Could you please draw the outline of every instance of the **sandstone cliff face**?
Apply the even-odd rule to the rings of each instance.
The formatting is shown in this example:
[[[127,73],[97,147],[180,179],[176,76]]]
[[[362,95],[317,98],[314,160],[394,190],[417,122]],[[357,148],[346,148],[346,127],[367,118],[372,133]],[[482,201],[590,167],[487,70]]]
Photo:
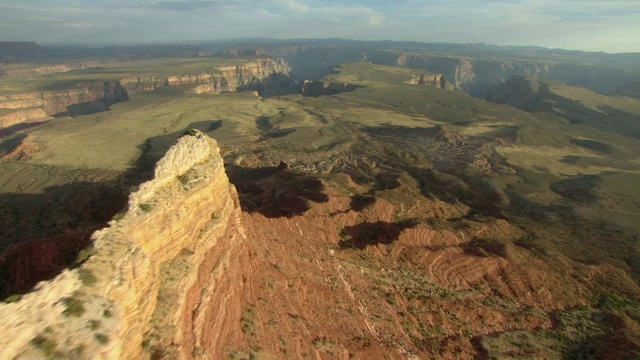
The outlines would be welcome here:
[[[130,195],[128,210],[108,227],[93,234],[94,255],[78,269],[66,271],[50,282],[41,283],[35,292],[26,295],[18,302],[0,305],[1,333],[14,335],[0,338],[0,359],[27,359],[51,357],[76,358],[130,359],[149,357],[159,348],[170,358],[193,358],[205,353],[216,359],[222,355],[221,343],[225,343],[239,331],[240,308],[232,303],[243,291],[244,232],[240,218],[241,214],[235,189],[229,182],[215,141],[197,131],[188,136],[182,137],[157,164],[154,179],[141,185],[138,191]]]
[[[22,123],[26,123],[32,121],[38,120],[42,121],[46,121],[52,119],[40,108],[36,108],[34,109],[30,109],[13,112],[5,115],[0,115],[0,128],[5,128],[14,125]]]
[[[76,88],[57,91],[38,92],[14,95],[0,96],[0,109],[11,109],[17,112],[0,116],[0,128],[16,124],[48,120],[50,116],[73,116],[103,111],[113,104],[127,100],[129,95],[137,92],[154,90],[159,87],[195,84],[199,85],[191,91],[198,93],[205,93],[216,94],[225,92],[248,91],[253,90],[269,92],[267,88],[271,78],[279,76],[288,76],[291,68],[284,60],[265,58],[241,65],[215,67],[212,72],[197,74],[185,74],[169,76],[158,76],[125,78],[115,82],[94,82],[78,84]],[[272,82],[281,87],[284,85]]]
[[[71,116],[103,110],[109,106],[128,99],[128,94],[125,88],[118,83],[102,82],[81,83],[77,88],[65,90],[40,92],[4,96],[0,96],[0,108],[16,110],[16,112],[8,114],[0,118],[0,127],[2,127],[21,122],[27,122],[37,120],[47,120],[51,116],[71,115]]]
[[[291,69],[287,63],[280,59],[275,59],[265,58],[244,65],[226,66],[217,67],[211,72],[196,74],[186,74],[163,77],[138,77],[121,79],[120,83],[128,92],[133,93],[140,91],[148,91],[164,86],[186,85],[191,84],[201,84],[193,90],[197,93],[216,93],[231,92],[247,90],[254,90],[255,86],[267,78],[276,74],[281,74],[288,75]]]
[[[444,76],[441,74],[422,74],[416,75],[405,83],[417,85],[427,85],[432,86],[443,89],[452,90],[456,88],[444,79]]]

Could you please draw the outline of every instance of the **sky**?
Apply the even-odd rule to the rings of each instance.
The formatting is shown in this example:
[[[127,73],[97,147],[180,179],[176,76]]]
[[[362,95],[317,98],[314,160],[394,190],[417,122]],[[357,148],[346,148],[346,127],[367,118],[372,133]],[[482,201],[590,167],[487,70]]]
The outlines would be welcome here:
[[[335,37],[364,40],[404,40],[428,42],[483,43],[502,45],[521,45],[608,52],[640,52],[640,0],[393,0],[348,0],[336,1],[302,0],[0,0],[0,40],[24,40],[41,42],[131,43],[199,41],[240,38],[269,37],[282,39],[293,38],[326,38]]]

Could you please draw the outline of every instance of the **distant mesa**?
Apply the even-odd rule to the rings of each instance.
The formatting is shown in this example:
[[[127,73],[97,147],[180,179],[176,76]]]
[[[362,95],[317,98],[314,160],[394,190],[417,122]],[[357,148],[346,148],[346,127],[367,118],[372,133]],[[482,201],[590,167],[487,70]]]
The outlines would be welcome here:
[[[443,89],[450,90],[454,90],[455,86],[451,83],[447,82],[442,74],[419,74],[421,75],[416,75],[411,79],[405,82],[409,84],[422,85],[427,85],[432,86]]]

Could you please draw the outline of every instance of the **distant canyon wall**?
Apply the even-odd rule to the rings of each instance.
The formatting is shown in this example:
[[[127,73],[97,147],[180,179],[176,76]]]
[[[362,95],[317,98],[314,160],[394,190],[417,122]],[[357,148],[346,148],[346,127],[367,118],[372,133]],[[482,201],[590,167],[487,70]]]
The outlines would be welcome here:
[[[609,68],[600,66],[575,64],[560,62],[540,62],[524,60],[520,61],[516,60],[509,61],[478,59],[474,58],[408,54],[385,51],[374,51],[366,54],[368,61],[379,64],[404,66],[443,74],[445,79],[459,89],[473,96],[483,97],[487,89],[496,84],[507,80],[515,75],[527,76],[560,81],[572,85],[581,86],[598,92],[605,93],[611,92],[629,83],[631,79],[624,70],[617,68]]]
[[[256,90],[262,93],[276,92],[290,85],[287,81],[291,68],[284,60],[265,58],[240,65],[223,66],[215,67],[212,71],[198,74],[184,74],[168,76],[133,77],[125,78],[115,82],[94,82],[77,84],[75,88],[69,89],[0,96],[0,109],[10,110],[0,114],[0,128],[5,128],[17,124],[48,120],[53,116],[73,116],[103,111],[113,104],[127,100],[129,95],[139,92],[153,90],[159,87],[191,84],[199,85],[192,90],[196,93],[216,93]],[[272,81],[272,77],[282,80],[283,76],[285,81]]]
[[[180,138],[156,166],[154,179],[141,185],[138,190],[130,195],[128,210],[111,222],[110,226],[93,234],[94,253],[80,268],[66,271],[51,281],[41,283],[35,290],[14,303],[0,305],[0,332],[13,335],[0,338],[0,359],[76,358],[127,359],[153,358],[160,348],[164,357],[175,359],[201,358],[205,354],[215,359],[223,356],[222,345],[241,332],[240,323],[243,286],[249,275],[243,273],[248,268],[240,206],[235,188],[229,183],[216,142],[197,130]]]
[[[123,59],[112,59],[108,60],[100,60],[88,61],[72,62],[53,64],[46,64],[38,66],[29,66],[0,69],[0,78],[5,77],[9,77],[30,78],[48,74],[68,72],[70,71],[87,69],[100,67],[115,63],[121,63],[126,61]]]

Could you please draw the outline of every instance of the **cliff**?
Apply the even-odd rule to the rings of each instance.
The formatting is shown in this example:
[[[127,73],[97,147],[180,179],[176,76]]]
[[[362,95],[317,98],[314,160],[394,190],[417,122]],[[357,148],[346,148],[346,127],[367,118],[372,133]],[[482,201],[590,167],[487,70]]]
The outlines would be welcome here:
[[[128,210],[106,228],[93,234],[93,255],[79,268],[66,271],[51,281],[39,284],[34,292],[13,303],[0,305],[0,332],[13,335],[0,338],[0,359],[73,358],[129,359],[153,356],[160,349],[171,358],[193,358],[204,352],[217,359],[223,354],[219,344],[239,332],[240,308],[233,303],[242,292],[243,281],[244,236],[237,194],[226,175],[216,142],[200,132],[195,131],[179,140],[156,165],[154,179],[141,185],[138,190],[130,195]]]
[[[441,89],[454,90],[455,88],[454,86],[445,80],[443,74],[422,74],[416,75],[405,83],[417,85],[427,85],[436,87]]]
[[[181,85],[196,84],[200,85],[193,90],[195,93],[218,93],[253,90],[257,90],[257,86],[264,80],[269,77],[278,74],[288,75],[291,69],[287,63],[280,59],[276,59],[264,58],[242,65],[222,66],[214,68],[213,71],[199,74],[185,74],[169,76],[135,77],[120,80],[120,84],[130,93],[153,90],[159,87]]]
[[[363,86],[352,84],[340,82],[331,81],[327,81],[305,80],[302,87],[302,95],[305,96],[315,97],[325,95],[333,95],[338,94],[344,92],[351,92],[363,87]]]
[[[5,77],[15,77],[26,78],[35,77],[48,74],[95,68],[115,63],[120,63],[126,61],[123,59],[113,59],[109,60],[100,60],[86,61],[52,64],[48,64],[37,66],[22,66],[8,67],[0,70],[0,78]]]
[[[182,85],[198,85],[192,91],[196,93],[216,93],[243,91],[258,91],[269,95],[273,93],[277,94],[289,91],[292,85],[288,76],[291,68],[284,60],[266,58],[240,65],[214,67],[212,71],[198,74],[185,74],[166,76],[130,77],[113,82],[97,82],[79,83],[75,88],[60,90],[0,96],[0,109],[10,109],[16,111],[0,117],[0,128],[11,125],[46,120],[51,116],[74,116],[103,111],[113,104],[127,100],[129,95],[137,92],[151,91],[159,87]],[[290,81],[281,81],[283,76]],[[274,77],[279,81],[271,81]]]
[[[522,59],[485,59],[461,56],[444,56],[425,54],[416,54],[398,53],[387,51],[373,51],[367,55],[368,60],[377,64],[396,65],[425,70],[429,72],[443,74],[445,79],[453,84],[456,89],[462,90],[473,96],[484,97],[486,90],[494,85],[507,80],[515,75],[545,79],[556,80],[569,84],[588,88],[594,91],[603,93],[610,92],[628,83],[629,75],[622,69],[599,66],[568,63],[556,61],[537,61]]]
[[[13,125],[35,121],[46,121],[52,118],[46,114],[43,109],[39,108],[35,108],[33,109],[27,109],[9,113],[4,115],[0,115],[0,128],[6,128]]]

